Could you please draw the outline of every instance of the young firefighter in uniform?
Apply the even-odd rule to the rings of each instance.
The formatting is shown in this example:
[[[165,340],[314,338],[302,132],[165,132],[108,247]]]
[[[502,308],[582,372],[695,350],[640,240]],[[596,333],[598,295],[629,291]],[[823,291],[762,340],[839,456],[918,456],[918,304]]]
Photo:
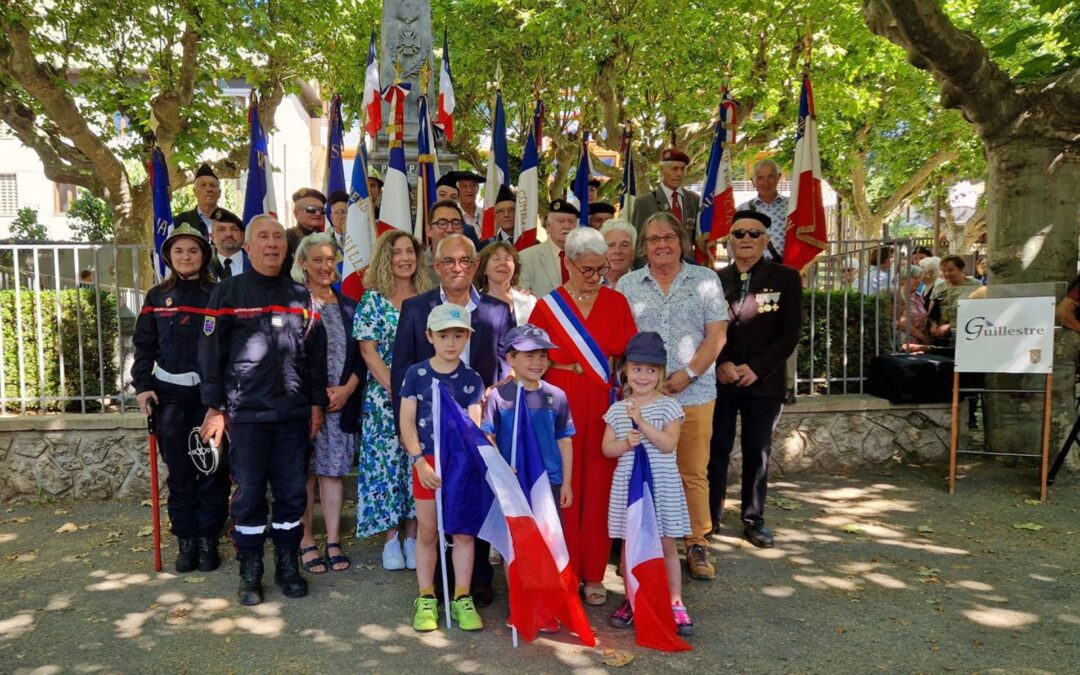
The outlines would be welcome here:
[[[575,432],[567,398],[563,390],[542,380],[550,365],[548,350],[556,348],[544,330],[527,323],[511,329],[502,340],[501,349],[514,372],[515,380],[496,386],[489,395],[485,406],[482,429],[496,445],[504,459],[511,461],[519,383],[525,390],[525,403],[529,413],[529,417],[551,486],[555,503],[560,509],[569,507],[573,501],[572,482],[573,448],[571,439]],[[541,628],[540,632],[551,633],[559,630],[558,620],[553,620],[550,624]]]
[[[162,257],[172,273],[160,284],[149,290],[135,328],[132,375],[140,409],[146,415],[155,404],[158,442],[168,469],[168,510],[172,531],[179,541],[179,552],[175,564],[177,572],[212,571],[219,567],[218,539],[226,518],[229,487],[228,469],[220,466],[211,474],[201,473],[189,456],[190,435],[201,423],[207,408],[200,401],[197,355],[200,336],[213,284],[209,271],[211,252],[208,242],[195,227],[184,224],[174,229],[162,245]]]
[[[484,385],[479,375],[461,361],[461,356],[468,345],[472,333],[470,313],[465,307],[450,303],[434,306],[427,318],[427,337],[434,347],[435,356],[410,366],[405,375],[401,390],[400,420],[401,442],[413,463],[413,487],[418,525],[416,567],[419,595],[415,602],[414,629],[423,632],[436,630],[438,623],[438,606],[434,585],[438,537],[435,491],[442,484],[435,471],[432,406],[432,380],[438,380],[476,424],[480,426]],[[462,630],[473,631],[483,629],[483,622],[475,608],[470,592],[474,555],[474,536],[453,533],[452,559],[455,577],[451,615]]]

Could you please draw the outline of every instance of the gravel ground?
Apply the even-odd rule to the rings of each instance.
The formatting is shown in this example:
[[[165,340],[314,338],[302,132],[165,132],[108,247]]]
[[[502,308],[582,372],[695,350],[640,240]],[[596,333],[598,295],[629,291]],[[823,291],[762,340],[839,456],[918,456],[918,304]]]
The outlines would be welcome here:
[[[684,580],[686,602],[698,626],[691,652],[669,656],[635,646],[632,634],[608,628],[605,619],[622,595],[622,580],[609,571],[609,604],[589,611],[601,645],[587,650],[564,634],[511,649],[504,593],[483,614],[489,628],[473,635],[455,631],[418,635],[410,627],[414,577],[380,569],[378,542],[345,540],[354,565],[348,572],[310,576],[311,594],[303,600],[287,600],[268,582],[266,603],[246,609],[235,604],[236,562],[210,574],[154,574],[150,563],[149,504],[71,502],[5,506],[0,519],[0,671],[22,673],[97,672],[151,673],[400,672],[423,667],[430,672],[649,672],[821,673],[920,672],[1080,673],[1080,476],[1064,474],[1046,504],[1035,501],[1037,479],[1032,470],[984,462],[966,464],[956,497],[946,494],[942,467],[903,466],[848,476],[794,476],[772,484],[767,515],[778,536],[775,550],[757,550],[740,540],[731,524],[711,544],[719,575],[713,583]],[[164,551],[167,571],[176,552],[173,544]]]

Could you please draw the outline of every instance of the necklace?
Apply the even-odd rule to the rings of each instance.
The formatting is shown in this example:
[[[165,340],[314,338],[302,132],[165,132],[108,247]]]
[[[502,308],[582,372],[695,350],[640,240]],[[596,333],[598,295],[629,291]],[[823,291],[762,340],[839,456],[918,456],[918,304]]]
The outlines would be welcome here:
[[[566,287],[576,302],[584,302],[592,298],[597,294],[599,289],[587,293],[580,291],[567,282]]]

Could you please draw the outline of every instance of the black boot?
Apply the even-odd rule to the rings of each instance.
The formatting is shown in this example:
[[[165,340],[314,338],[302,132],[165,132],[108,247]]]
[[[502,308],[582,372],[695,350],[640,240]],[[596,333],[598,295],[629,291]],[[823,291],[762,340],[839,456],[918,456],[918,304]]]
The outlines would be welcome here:
[[[263,553],[259,552],[240,552],[237,557],[240,568],[240,583],[238,593],[238,598],[241,605],[249,606],[260,604],[263,600],[263,592],[261,581],[264,569],[263,562]]]
[[[193,571],[197,564],[199,554],[196,539],[194,538],[178,538],[179,552],[175,564],[175,568],[178,573],[187,573]]]
[[[217,537],[199,537],[197,541],[198,551],[198,569],[202,572],[211,572],[217,569],[221,563],[221,559],[218,550],[218,542]]]
[[[280,587],[285,597],[297,598],[306,596],[308,592],[307,582],[299,573],[299,554],[297,548],[287,548],[275,547],[275,560],[276,564],[275,577],[275,584]]]

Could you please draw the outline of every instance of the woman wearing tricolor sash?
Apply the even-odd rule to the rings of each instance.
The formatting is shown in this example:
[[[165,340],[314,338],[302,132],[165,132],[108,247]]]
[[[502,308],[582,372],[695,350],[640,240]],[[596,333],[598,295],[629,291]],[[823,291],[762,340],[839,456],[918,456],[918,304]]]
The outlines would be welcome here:
[[[606,600],[606,591],[602,584],[611,546],[607,533],[608,500],[616,461],[603,456],[601,446],[605,425],[603,417],[615,395],[616,387],[614,362],[623,356],[628,340],[638,332],[628,302],[621,294],[600,284],[609,268],[606,258],[608,246],[598,231],[583,227],[574,230],[567,236],[564,249],[569,280],[537,302],[528,322],[545,330],[557,348],[549,352],[551,365],[544,379],[566,392],[577,432],[573,439],[572,504],[562,512],[564,533],[573,568],[584,584],[585,602],[591,605],[602,605]]]

